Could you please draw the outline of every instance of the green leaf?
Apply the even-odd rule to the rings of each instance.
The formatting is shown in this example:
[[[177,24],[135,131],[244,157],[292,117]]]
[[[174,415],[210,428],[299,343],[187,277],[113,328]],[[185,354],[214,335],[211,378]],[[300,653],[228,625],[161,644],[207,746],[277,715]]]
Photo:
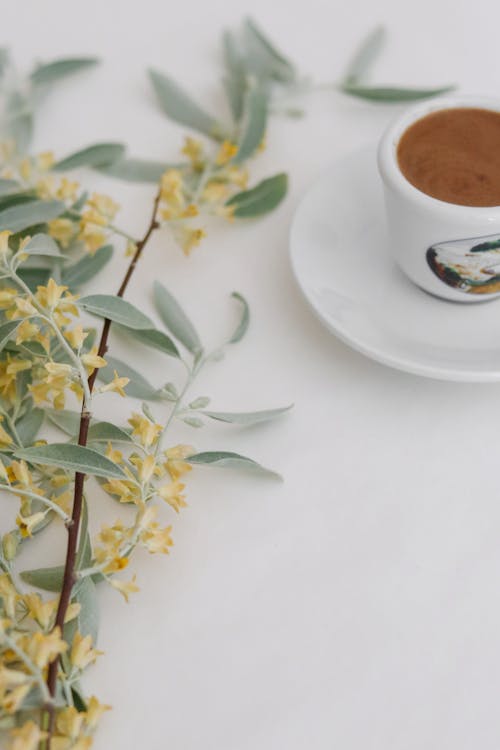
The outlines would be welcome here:
[[[1,178],[0,181],[0,196],[7,195],[14,193],[18,193],[21,188],[20,184],[16,181],[11,179],[7,179]]]
[[[252,189],[240,192],[233,196],[228,200],[226,205],[231,205],[235,207],[234,216],[241,218],[249,218],[258,216],[269,212],[276,208],[286,195],[288,183],[288,179],[286,174],[282,173],[269,178],[265,179]]]
[[[109,422],[103,421],[96,421],[91,423],[88,434],[88,438],[89,442],[105,442],[109,441],[122,442],[131,442],[131,437],[125,430]],[[79,432],[81,415],[80,412],[69,410],[61,410],[46,408],[45,412],[49,420],[60,429],[72,438],[76,438]]]
[[[246,160],[254,154],[256,150],[261,144],[265,135],[267,123],[267,96],[261,87],[254,87],[249,90],[245,102],[246,121],[240,139],[238,151],[234,158],[235,163],[240,163]]]
[[[28,446],[32,444],[36,438],[44,420],[44,409],[32,408],[15,423],[16,431],[23,446]]]
[[[82,506],[81,521],[79,535],[77,552],[75,560],[75,570],[79,570],[90,565],[92,557],[91,542],[88,530],[88,505],[85,497],[83,497]]]
[[[33,226],[44,223],[58,217],[67,209],[63,202],[54,200],[45,201],[41,200],[30,201],[30,202],[17,205],[0,211],[0,231],[7,230],[16,233]]]
[[[48,234],[39,233],[34,235],[23,249],[24,252],[34,256],[37,255],[59,257],[61,257],[61,253],[58,245]]]
[[[128,443],[132,442],[132,437],[123,429],[109,422],[103,421],[101,422],[97,422],[91,425],[88,435],[88,442],[113,442]]]
[[[197,332],[192,324],[176,300],[171,294],[160,282],[156,281],[154,285],[154,300],[157,311],[168,330],[193,354],[198,354],[203,348]]]
[[[31,463],[59,467],[80,473],[113,478],[124,478],[126,475],[120,467],[98,452],[86,447],[63,443],[54,443],[48,445],[17,450],[15,454],[17,458],[23,459]]]
[[[341,87],[342,91],[351,96],[367,100],[383,103],[392,103],[414,101],[422,99],[434,97],[454,90],[455,86],[447,86],[439,88],[429,89],[403,88],[389,86],[367,87],[360,86],[353,84],[346,84]]]
[[[386,35],[385,30],[381,25],[372,30],[362,42],[352,59],[347,68],[344,78],[345,84],[352,84],[364,78],[370,67],[380,52],[384,44]]]
[[[96,586],[89,575],[78,583],[76,591],[75,599],[81,606],[80,612],[78,616],[78,629],[83,636],[90,635],[92,639],[93,644],[97,643],[99,620],[99,610],[97,592]]]
[[[126,391],[129,396],[143,400],[159,400],[160,396],[157,389],[152,386],[142,375],[128,365],[121,361],[106,354],[107,366],[98,370],[98,379],[105,383],[111,382],[114,377],[114,371],[116,370],[120,376],[128,377],[130,381],[126,387]]]
[[[3,137],[7,136],[11,138],[15,141],[17,147],[17,151],[22,154],[26,153],[32,140],[33,130],[33,104],[30,97],[20,91],[13,91],[6,97],[4,129]]]
[[[62,274],[62,282],[72,289],[76,289],[93,278],[109,261],[113,254],[113,247],[110,245],[105,245],[98,249],[94,255],[85,254],[81,260],[65,268]]]
[[[189,463],[199,465],[214,466],[218,468],[237,469],[241,469],[250,471],[254,473],[281,479],[280,475],[262,466],[253,460],[237,453],[224,451],[212,451],[195,454],[185,459]]]
[[[38,65],[32,72],[30,76],[31,82],[36,86],[51,84],[65,77],[74,73],[93,66],[99,62],[98,58],[86,57],[84,58],[72,58],[56,60],[45,64]]]
[[[64,571],[64,567],[62,566],[49,567],[23,571],[20,574],[21,579],[26,583],[32,586],[51,592],[58,592],[61,590]]]
[[[13,333],[17,330],[22,321],[20,320],[14,320],[6,323],[0,326],[0,351],[2,351],[11,337]]]
[[[45,413],[49,420],[65,433],[72,437],[78,435],[81,416],[80,412],[70,410],[46,408]]]
[[[239,323],[228,342],[234,344],[239,342],[244,336],[248,330],[250,319],[250,315],[249,306],[245,298],[239,292],[233,292],[231,296],[242,304],[242,315]]]
[[[17,273],[31,291],[35,292],[38,286],[45,286],[50,276],[50,269],[26,268],[19,268]]]
[[[232,113],[235,122],[239,122],[243,114],[244,100],[247,87],[247,75],[243,59],[238,51],[236,42],[232,33],[226,30],[223,35],[224,62],[227,73],[224,79],[224,84],[226,93]]]
[[[125,155],[125,146],[120,143],[98,143],[77,151],[58,161],[52,168],[54,171],[63,171],[70,170],[82,167],[104,167],[117,161]]]
[[[238,413],[226,412],[204,411],[202,413],[214,420],[234,424],[245,426],[250,426],[272,420],[282,415],[291,409],[292,405],[284,407],[268,410],[264,410],[252,412],[242,412]]]
[[[275,79],[284,83],[292,83],[296,78],[296,73],[294,65],[280,52],[276,48],[270,40],[251,18],[246,18],[244,28],[249,48],[250,57],[257,67],[257,72]]]
[[[158,183],[165,172],[169,169],[180,169],[185,165],[172,163],[172,164],[143,159],[131,158],[124,158],[105,166],[98,167],[99,171],[108,176],[131,182]]]
[[[207,113],[194,102],[185,91],[180,88],[171,78],[158,71],[150,70],[149,74],[160,108],[169,118],[192,129],[199,131],[216,140],[224,140],[224,127],[213,117]]]
[[[156,329],[144,329],[140,330],[128,329],[123,329],[126,334],[131,336],[140,343],[173,357],[179,358],[180,356],[178,349],[172,339],[163,332]]]
[[[149,329],[154,328],[153,322],[137,308],[133,305],[125,300],[115,295],[96,294],[87,296],[78,300],[78,306],[90,313],[117,323],[127,328],[134,329]]]

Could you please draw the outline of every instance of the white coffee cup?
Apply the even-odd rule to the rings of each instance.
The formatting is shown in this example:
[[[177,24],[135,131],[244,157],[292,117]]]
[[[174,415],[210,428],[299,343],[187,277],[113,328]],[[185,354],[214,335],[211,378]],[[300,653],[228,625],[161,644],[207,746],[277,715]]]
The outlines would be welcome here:
[[[438,110],[469,107],[487,109],[500,113],[500,101],[481,97],[448,96],[424,102],[408,110],[391,124],[382,137],[378,152],[378,163],[384,189],[390,250],[397,264],[414,283],[431,294],[450,300],[461,302],[473,302],[500,296],[500,207],[472,207],[448,203],[429,196],[411,184],[401,172],[397,158],[397,149],[400,138],[410,125],[429,114]]]

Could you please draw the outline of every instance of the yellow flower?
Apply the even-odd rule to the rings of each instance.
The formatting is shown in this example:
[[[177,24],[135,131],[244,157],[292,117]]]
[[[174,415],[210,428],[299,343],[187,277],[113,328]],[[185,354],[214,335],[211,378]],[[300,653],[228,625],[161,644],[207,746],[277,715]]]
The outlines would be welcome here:
[[[85,714],[77,711],[72,705],[60,710],[57,716],[56,723],[57,732],[72,740],[76,740],[82,731],[85,718]],[[73,742],[68,747],[74,747]]]
[[[124,481],[116,479],[110,479],[102,485],[103,489],[107,492],[119,498],[120,503],[134,503],[140,499],[140,492],[138,487],[131,482]]]
[[[111,442],[108,442],[105,454],[107,458],[108,458],[115,463],[119,464],[123,462],[123,455],[121,451],[114,449],[114,448]]]
[[[92,639],[90,635],[82,636],[80,632],[77,631],[73,639],[70,654],[70,659],[72,664],[79,669],[83,670],[93,663],[102,652],[92,648]]]
[[[185,255],[188,256],[193,248],[197,247],[206,235],[205,231],[200,228],[192,228],[182,225],[173,227],[173,233],[176,240],[183,250]]]
[[[45,630],[47,629],[55,613],[57,603],[55,600],[44,602],[39,595],[34,593],[24,595],[23,600],[27,608],[29,615],[38,622],[39,625]]]
[[[63,295],[67,291],[68,287],[66,286],[60,286],[55,282],[53,278],[50,278],[48,282],[46,287],[38,287],[38,294],[45,294],[46,300],[46,304],[50,309],[54,309],[57,306]]]
[[[19,293],[19,290],[12,288],[5,288],[0,290],[0,309],[5,309],[11,307]],[[3,233],[0,232],[0,238]]]
[[[203,166],[203,158],[204,156],[202,143],[198,140],[194,139],[186,136],[184,145],[181,152],[187,156],[196,170]]]
[[[171,536],[172,526],[161,528],[158,523],[154,521],[150,521],[147,525],[145,529],[141,531],[140,539],[142,543],[151,554],[157,553],[168,554],[174,543]]]
[[[157,439],[163,428],[160,424],[156,424],[139,414],[133,413],[131,418],[128,421],[133,429],[132,434],[138,437],[141,443],[145,447],[150,447]]]
[[[157,490],[159,496],[164,500],[178,513],[182,507],[187,507],[187,504],[184,499],[186,497],[182,493],[185,487],[185,485],[178,481],[174,481],[169,484],[161,487]]]
[[[39,197],[46,200],[52,198],[54,194],[56,181],[52,175],[46,175],[37,181],[36,186],[36,192]]]
[[[31,689],[31,684],[24,684],[12,689],[2,698],[2,708],[9,714],[14,714],[19,710],[26,696]]]
[[[179,209],[184,206],[184,199],[182,183],[182,176],[180,171],[175,169],[171,169],[166,171],[161,179],[161,200],[173,208]]]
[[[127,602],[129,601],[129,594],[137,592],[141,589],[135,584],[136,577],[135,574],[131,581],[126,582],[115,579],[111,579],[110,582],[113,587],[122,594]]]
[[[12,729],[10,733],[11,741],[9,746],[9,750],[37,750],[40,742],[47,737],[47,733],[41,730],[37,724],[30,720],[18,728]]]
[[[63,200],[75,200],[80,186],[78,182],[70,181],[65,177],[63,177],[58,188],[56,192],[56,197]]]
[[[44,366],[47,371],[51,377],[48,380],[48,382],[53,382],[54,378],[60,378],[61,376],[68,377],[72,372],[72,366],[66,363],[48,362]]]
[[[235,166],[229,165],[225,171],[226,176],[229,182],[238,187],[242,189],[246,189],[248,182],[248,170]]]
[[[10,618],[14,619],[15,615],[16,603],[19,597],[15,588],[6,574],[2,574],[0,577],[0,597],[2,598],[3,606],[6,615]]]
[[[64,331],[64,336],[70,344],[73,349],[78,350],[80,349],[84,341],[88,337],[88,332],[84,331],[83,327],[79,324],[72,329]]]
[[[67,643],[62,639],[60,628],[56,627],[49,634],[43,634],[38,631],[33,634],[27,635],[24,643],[26,652],[31,659],[40,669],[44,669],[53,659],[67,650]]]
[[[88,204],[108,220],[112,220],[119,209],[119,204],[115,203],[111,198],[105,195],[94,193],[88,201]]]
[[[0,232],[0,256],[5,256],[9,249],[8,241],[10,236],[11,236],[12,232],[8,230],[4,230]]]
[[[210,203],[215,203],[225,201],[228,195],[228,186],[220,182],[214,181],[209,181],[205,187],[202,194],[202,199]]]
[[[74,222],[69,219],[63,218],[58,218],[48,222],[48,234],[61,244],[63,248],[68,247],[76,233],[76,226]]]
[[[99,702],[95,696],[91,696],[87,702],[86,723],[90,730],[93,730],[96,726],[100,718],[104,712],[108,711],[111,707],[107,705],[101,704]]]
[[[87,368],[92,372],[94,369],[98,369],[106,366],[106,360],[102,357],[97,354],[97,347],[93,347],[90,352],[89,352],[81,356],[82,361]]]
[[[18,515],[16,519],[16,523],[18,527],[23,538],[27,538],[32,536],[33,531],[40,522],[44,520],[45,516],[45,512],[38,512],[26,517]]]
[[[30,179],[32,172],[32,163],[30,158],[26,156],[21,162],[19,166],[19,172],[22,178],[26,181]]]
[[[166,462],[165,467],[173,480],[176,480],[186,473],[192,470],[192,465],[183,460],[196,452],[192,446],[179,444],[165,451]]]
[[[82,222],[80,229],[79,238],[84,244],[87,251],[93,256],[99,248],[103,245],[106,239],[106,234],[101,230],[95,228],[95,224]]]
[[[119,377],[117,372],[115,369],[114,373],[114,377],[112,381],[105,385],[100,387],[99,390],[101,393],[108,392],[117,392],[120,396],[125,397],[125,393],[124,389],[130,381],[127,377]]]
[[[12,438],[6,431],[0,423],[0,446],[3,447],[12,443]],[[3,416],[0,415],[0,422],[3,421]]]
[[[36,337],[39,332],[39,328],[36,324],[32,323],[28,320],[26,320],[21,323],[17,329],[16,336],[16,344],[18,345],[22,343],[27,340],[32,340]]]
[[[238,146],[227,140],[222,143],[216,158],[216,164],[220,166],[225,164],[231,160],[236,154],[238,150]]]
[[[37,164],[39,169],[45,171],[49,170],[54,164],[55,160],[53,152],[49,151],[38,154],[37,159]]]

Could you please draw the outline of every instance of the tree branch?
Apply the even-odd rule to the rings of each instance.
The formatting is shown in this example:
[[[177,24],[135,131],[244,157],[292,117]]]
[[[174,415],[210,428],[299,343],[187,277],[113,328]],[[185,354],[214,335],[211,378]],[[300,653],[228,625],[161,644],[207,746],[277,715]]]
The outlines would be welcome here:
[[[54,627],[59,627],[62,632],[74,585],[76,581],[76,574],[75,565],[82,510],[85,473],[75,472],[74,493],[71,521],[68,525],[68,534],[65,564],[62,585]],[[158,192],[154,201],[151,221],[144,236],[139,242],[116,296],[123,297],[139,260],[145,247],[154,231],[158,228],[157,214],[160,198],[160,192]],[[79,446],[86,446],[91,418],[91,414],[87,405],[83,401],[81,413],[78,441]],[[47,687],[51,697],[56,693],[59,656],[49,664],[47,680]],[[107,353],[111,321],[106,319],[103,326],[97,355],[102,357]],[[47,705],[46,710],[49,716],[48,738],[46,742],[46,749],[50,750],[50,742],[54,727],[54,705]],[[88,378],[88,390],[92,393],[99,370],[94,369]]]

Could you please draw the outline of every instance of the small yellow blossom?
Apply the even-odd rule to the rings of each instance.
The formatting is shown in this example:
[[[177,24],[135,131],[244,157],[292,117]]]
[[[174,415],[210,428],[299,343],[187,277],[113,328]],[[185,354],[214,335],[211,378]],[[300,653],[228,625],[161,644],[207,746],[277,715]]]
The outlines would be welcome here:
[[[202,194],[202,199],[210,203],[216,203],[221,202],[226,200],[228,196],[228,187],[223,183],[216,181],[210,181],[205,187]]]
[[[194,248],[198,246],[202,239],[206,237],[206,234],[204,230],[200,228],[192,228],[185,226],[180,226],[175,228],[174,235],[177,241],[183,250],[184,254],[188,256]]]
[[[115,203],[110,197],[105,195],[94,193],[88,201],[89,206],[96,210],[99,214],[109,220],[113,219],[119,209],[119,204]]]
[[[74,706],[69,706],[59,711],[56,721],[56,728],[58,733],[71,740],[76,740],[82,731],[85,719],[85,714],[82,712],[78,712]],[[68,747],[74,747],[73,743],[69,743]]]
[[[114,448],[111,442],[108,442],[105,454],[107,458],[115,463],[119,464],[123,463],[123,456],[122,452]]]
[[[25,697],[31,689],[30,683],[25,685],[21,685],[9,691],[3,698],[1,702],[2,704],[2,708],[9,714],[14,714],[20,709]]]
[[[204,155],[202,142],[190,137],[186,137],[184,145],[181,152],[188,157],[195,169],[200,169],[203,165]]]
[[[158,424],[152,422],[138,413],[134,413],[128,421],[133,429],[132,434],[138,437],[141,443],[145,447],[150,447],[157,439],[163,428]]]
[[[31,617],[36,620],[41,627],[45,630],[47,629],[55,613],[57,602],[54,600],[44,602],[38,594],[34,593],[24,595],[23,600]]]
[[[12,438],[3,427],[0,423],[0,446],[3,447],[12,443]],[[3,421],[3,416],[0,415],[0,422]]]
[[[62,639],[60,628],[56,627],[50,633],[44,634],[38,631],[33,634],[25,635],[23,645],[25,650],[29,657],[40,669],[44,669],[53,659],[67,650],[67,643]]]
[[[183,460],[196,452],[192,446],[180,444],[165,451],[166,462],[165,467],[173,480],[177,480],[183,475],[192,470],[192,465]]]
[[[215,160],[217,165],[220,166],[227,164],[236,154],[238,151],[237,145],[227,140],[225,140],[221,145],[221,146]]]
[[[58,188],[56,192],[56,197],[62,200],[75,200],[79,189],[79,183],[74,181],[70,181],[65,177],[63,177]]]
[[[129,600],[129,595],[136,592],[140,590],[136,583],[136,575],[128,582],[122,581],[115,579],[111,579],[110,582],[113,587],[122,594],[127,603]]]
[[[125,397],[125,393],[124,389],[130,381],[128,377],[120,377],[115,369],[114,373],[114,377],[112,381],[105,385],[100,387],[99,390],[101,393],[108,392],[117,392],[120,396]]]
[[[229,182],[239,188],[244,189],[247,187],[249,174],[247,170],[243,168],[231,165],[229,165],[225,170],[226,176]]]
[[[8,230],[4,230],[0,232],[0,256],[5,256],[9,249],[8,241],[10,236],[11,236],[12,232]]]
[[[182,182],[182,175],[180,171],[175,169],[171,169],[166,171],[161,179],[161,200],[169,205],[171,208],[180,209],[184,207],[184,198]]]
[[[86,723],[90,730],[94,729],[103,713],[110,710],[110,706],[104,704],[100,704],[95,696],[91,696],[87,702]]]
[[[16,297],[19,295],[19,290],[12,288],[4,288],[0,290],[0,309],[6,309],[12,306]],[[4,233],[0,233],[0,240],[2,235]]]
[[[92,648],[92,639],[90,635],[82,636],[80,632],[76,632],[73,638],[70,654],[70,659],[72,664],[79,669],[83,670],[93,663],[102,652]]]
[[[16,603],[18,599],[18,595],[16,590],[7,574],[0,574],[0,597],[2,598],[3,608],[7,616],[12,619],[15,617]]]
[[[54,165],[55,161],[54,154],[50,151],[39,153],[36,158],[38,167],[40,170],[47,171]]]
[[[93,347],[90,352],[89,352],[81,356],[82,361],[86,367],[92,371],[106,366],[106,360],[102,357],[97,354],[97,347]]]
[[[174,481],[169,484],[161,487],[157,491],[159,496],[164,500],[178,513],[182,507],[187,507],[185,500],[185,495],[181,494],[185,487],[185,485],[178,481]]]
[[[58,218],[48,222],[48,232],[50,236],[61,244],[64,249],[69,246],[76,234],[76,225],[72,220],[65,218]]]
[[[12,729],[10,733],[11,741],[10,740],[9,750],[37,750],[40,742],[47,737],[47,733],[41,730],[39,726],[30,720],[18,728]]]
[[[18,345],[28,340],[33,340],[39,333],[39,327],[35,324],[29,321],[30,320],[26,320],[21,323],[17,329],[16,336],[16,344]]]
[[[46,514],[43,512],[38,512],[26,517],[18,515],[16,519],[16,523],[20,531],[22,537],[25,538],[31,537],[34,529],[36,528],[36,526],[44,520]]]
[[[83,343],[89,334],[83,328],[79,323],[73,329],[64,331],[64,335],[67,340],[70,344],[73,349],[78,350],[80,349]]]

